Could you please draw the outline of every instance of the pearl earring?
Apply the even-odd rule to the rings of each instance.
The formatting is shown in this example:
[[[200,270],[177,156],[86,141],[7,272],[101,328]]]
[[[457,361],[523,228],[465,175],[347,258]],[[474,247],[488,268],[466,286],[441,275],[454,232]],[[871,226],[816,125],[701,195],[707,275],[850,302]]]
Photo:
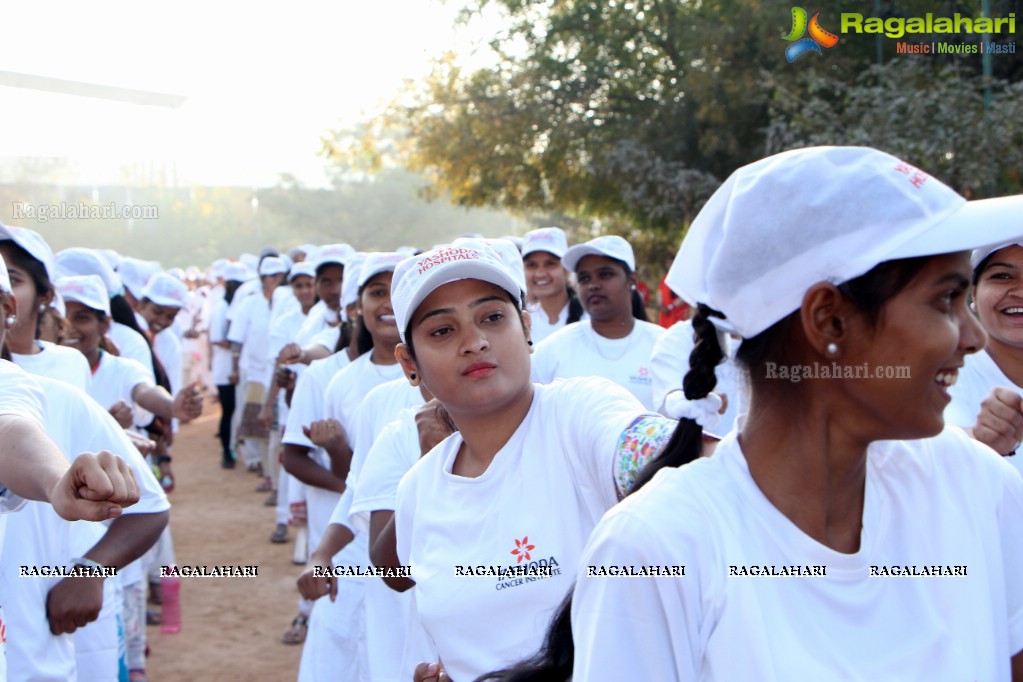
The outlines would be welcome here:
[[[5,323],[8,328],[12,328],[16,323],[17,319],[15,315],[11,315],[5,318]]]
[[[836,355],[838,352],[838,346],[833,341],[827,345],[826,350],[829,355]]]
[[[38,307],[38,312],[41,314],[45,312],[47,308],[48,307],[44,304],[40,304]]]

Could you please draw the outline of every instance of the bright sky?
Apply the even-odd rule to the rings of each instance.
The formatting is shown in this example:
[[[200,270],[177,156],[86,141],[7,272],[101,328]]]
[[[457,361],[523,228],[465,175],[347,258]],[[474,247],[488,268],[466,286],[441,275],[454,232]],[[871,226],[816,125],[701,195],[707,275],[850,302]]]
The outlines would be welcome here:
[[[62,157],[71,159],[80,179],[98,183],[123,181],[121,167],[144,164],[175,169],[179,183],[268,186],[275,183],[279,173],[291,172],[310,185],[322,183],[324,160],[317,155],[323,130],[350,125],[370,116],[397,92],[404,78],[420,78],[429,71],[429,60],[446,50],[455,50],[467,60],[482,63],[484,50],[476,50],[494,30],[496,19],[477,22],[472,31],[452,25],[461,0],[292,0],[287,3],[242,3],[193,0],[171,2],[45,0],[4,4],[0,17],[6,30],[0,57],[0,70],[181,95],[188,100],[177,110],[0,86],[0,153],[4,157]]]

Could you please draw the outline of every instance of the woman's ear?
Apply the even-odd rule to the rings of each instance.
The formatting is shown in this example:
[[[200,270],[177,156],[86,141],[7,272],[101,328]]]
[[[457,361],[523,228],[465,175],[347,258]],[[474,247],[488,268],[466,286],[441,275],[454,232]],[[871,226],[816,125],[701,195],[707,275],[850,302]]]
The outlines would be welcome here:
[[[400,343],[395,346],[394,353],[395,358],[412,386],[419,386],[422,379],[419,373],[416,363],[409,352],[407,344]]]
[[[837,359],[842,353],[843,342],[847,345],[853,328],[855,311],[849,302],[834,285],[828,282],[821,282],[813,286],[805,293],[800,311],[800,318],[805,335],[810,346],[818,354],[830,360]]]
[[[0,308],[2,308],[3,314],[3,318],[7,318],[12,316],[17,317],[18,312],[17,299],[12,295],[0,293]]]
[[[530,313],[524,309],[520,311],[521,318],[527,341],[531,341],[531,326],[532,322]]]

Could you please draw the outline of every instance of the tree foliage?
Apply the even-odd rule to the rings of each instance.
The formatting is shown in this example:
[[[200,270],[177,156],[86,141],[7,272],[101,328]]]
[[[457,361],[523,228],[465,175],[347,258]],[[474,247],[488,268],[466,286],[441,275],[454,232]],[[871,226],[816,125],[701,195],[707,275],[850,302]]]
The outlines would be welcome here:
[[[1020,56],[999,55],[994,65],[993,106],[983,109],[979,56],[895,60],[895,41],[881,37],[846,35],[837,48],[787,64],[782,36],[789,32],[792,0],[477,0],[464,11],[467,17],[489,5],[502,7],[510,19],[507,28],[491,45],[498,59],[492,68],[464,70],[450,54],[439,61],[431,76],[396,102],[370,135],[378,152],[382,136],[398,141],[387,151],[396,161],[428,176],[433,194],[448,194],[455,203],[472,206],[493,205],[520,211],[557,212],[576,220],[621,224],[676,237],[719,182],[737,167],[780,149],[814,143],[867,144],[893,150],[959,187],[979,193],[1020,190],[1018,118]],[[821,13],[822,25],[838,31],[840,13],[847,11],[886,17],[963,14],[979,16],[980,0],[884,2],[874,4],[858,1],[829,2]],[[991,0],[992,11],[1000,17],[1020,9],[1020,0]]]

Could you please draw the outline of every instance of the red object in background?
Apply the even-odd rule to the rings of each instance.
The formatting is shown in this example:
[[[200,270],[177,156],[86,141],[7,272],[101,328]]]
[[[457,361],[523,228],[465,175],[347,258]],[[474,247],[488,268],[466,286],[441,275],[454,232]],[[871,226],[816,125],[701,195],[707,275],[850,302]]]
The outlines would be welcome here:
[[[636,289],[640,293],[644,306],[649,306],[650,302],[651,292],[649,286],[641,279],[637,279]]]
[[[666,283],[666,276],[661,281],[658,291],[661,304],[660,304],[658,316],[658,324],[664,328],[668,328],[678,322],[686,319],[690,316],[691,306],[675,294]]]

